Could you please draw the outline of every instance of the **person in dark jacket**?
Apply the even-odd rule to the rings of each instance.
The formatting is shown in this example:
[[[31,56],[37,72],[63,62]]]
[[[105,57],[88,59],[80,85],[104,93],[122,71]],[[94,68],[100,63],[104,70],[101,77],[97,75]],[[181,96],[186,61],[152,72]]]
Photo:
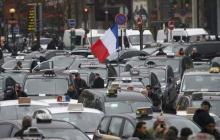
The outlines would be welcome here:
[[[84,80],[80,77],[80,73],[75,73],[74,84],[78,95],[80,95],[80,94],[84,88],[85,89],[88,88],[88,87],[85,80]]]
[[[18,137],[23,138],[23,134],[25,130],[26,130],[30,127],[32,126],[32,118],[28,116],[24,116],[26,117],[23,117],[22,123],[22,127],[20,131],[19,129],[19,131],[15,133],[14,137]]]
[[[72,99],[78,99],[78,95],[76,91],[76,89],[74,85],[69,85],[69,87],[66,94],[64,94],[68,96]]]
[[[186,127],[184,128],[182,128],[180,134],[180,140],[187,140],[190,135],[193,134],[192,130],[190,128]]]
[[[203,128],[201,132],[203,133],[207,133],[214,136],[216,140],[220,140],[220,133],[216,130],[215,125],[215,121],[213,117],[209,116],[205,124],[205,128]]]
[[[14,68],[14,70],[21,70],[22,68],[22,62],[20,61],[19,60]]]
[[[47,47],[47,50],[56,50],[56,47],[58,50],[58,41],[57,37],[54,37],[50,42]]]
[[[211,106],[211,104],[207,101],[203,101],[201,104],[201,108],[196,110],[193,117],[193,121],[196,123],[203,129],[205,128],[205,123],[207,122],[207,118],[208,120],[210,116],[209,113]]]
[[[153,139],[153,135],[147,130],[146,122],[138,122],[136,126],[135,130],[132,137],[136,137],[140,139],[141,140],[148,140],[151,139],[149,140]]]
[[[191,56],[190,56],[192,60],[201,60],[201,54],[199,54],[196,48],[193,48],[192,51]]]
[[[98,73],[95,74],[95,79],[92,87],[95,88],[104,88],[104,80],[102,79]]]
[[[23,90],[22,92],[22,88],[20,84],[16,83],[14,89],[11,93],[5,93],[4,95],[4,99],[7,100],[14,100],[19,98],[20,97],[27,97],[27,95]]]
[[[166,54],[161,47],[160,49],[159,47],[158,51],[160,51],[155,55],[157,56],[166,55]]]

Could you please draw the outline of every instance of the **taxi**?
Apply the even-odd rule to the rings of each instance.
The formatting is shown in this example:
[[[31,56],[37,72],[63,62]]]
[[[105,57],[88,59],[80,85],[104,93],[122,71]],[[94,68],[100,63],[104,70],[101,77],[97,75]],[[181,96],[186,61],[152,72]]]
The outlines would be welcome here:
[[[49,104],[44,102],[33,100],[27,97],[21,97],[17,100],[13,100],[1,101],[0,104],[0,120],[12,120],[21,119],[26,115],[30,115],[36,110],[40,108],[44,108],[49,107]]]
[[[38,128],[39,130],[43,132],[43,136],[46,138],[48,137],[61,138],[67,140],[79,139],[82,140],[90,140],[90,138],[77,127],[73,124],[69,122],[62,120],[51,119],[53,118],[48,114],[41,113],[36,116],[36,119],[32,119],[32,127]],[[7,119],[0,121],[0,128],[1,132],[0,134],[0,138],[5,138],[14,137],[15,133],[21,129],[22,127],[22,120],[5,120]]]
[[[135,91],[129,90],[116,89],[116,87],[109,89],[84,89],[79,97],[78,102],[83,104],[85,107],[94,108],[104,112],[106,114],[113,114],[122,113],[120,114],[131,112],[135,112],[138,107],[151,107],[152,105],[151,100],[147,97],[146,97],[139,92]]]
[[[64,120],[69,122],[73,124],[79,128],[91,138],[93,138],[93,134],[95,131],[101,119],[104,115],[104,113],[98,110],[90,108],[83,107],[83,104],[81,103],[69,103],[68,106],[62,107],[49,107],[45,109],[40,109],[35,111],[33,115],[34,119],[38,113],[49,113],[52,117],[53,119]]]
[[[162,95],[161,89],[161,85],[159,80],[155,73],[144,69],[144,70],[138,67],[134,68],[133,68],[128,72],[122,72],[120,75],[120,77],[109,77],[109,85],[116,82],[117,81],[121,81],[120,88],[124,89],[122,88],[128,88],[129,86],[133,86],[135,88],[141,88],[140,84],[142,85],[142,89],[144,89],[146,85],[150,85],[153,89],[155,94]],[[139,82],[139,86],[138,84]]]
[[[207,93],[216,93],[220,92],[220,88],[219,84],[220,80],[220,71],[219,67],[212,67],[209,69],[192,69],[185,72],[183,76],[180,88],[180,95],[190,95],[194,92]]]
[[[121,114],[113,114],[104,116],[98,126],[94,136],[93,140],[98,140],[103,138],[101,137],[108,135],[113,136],[118,138],[127,139],[131,137],[133,135],[136,125],[139,121],[143,121],[146,122],[148,130],[149,129],[153,129],[154,122],[159,118],[163,118],[165,125],[169,127],[170,126],[174,126],[178,129],[179,133],[181,129],[185,127],[189,127],[193,132],[194,134],[199,132],[201,131],[199,127],[196,124],[189,120],[183,117],[169,114],[157,113],[153,113],[151,108],[138,108],[135,113]]]
[[[69,83],[69,76],[65,74],[62,74],[56,73],[52,70],[48,70],[41,73],[28,74],[26,77],[24,81],[24,90],[28,95],[29,97],[39,99],[45,99],[58,96],[59,95],[64,95],[67,91]]]
[[[175,81],[177,81],[177,83],[180,83],[180,81],[185,70],[192,68],[193,68],[193,63],[190,57],[186,56],[181,57],[179,56],[175,56],[175,54],[171,53],[172,54],[167,54],[167,56],[154,56],[150,57],[147,59],[145,64],[146,64],[150,61],[154,62],[157,65],[170,65],[172,67],[174,74],[175,77]]]

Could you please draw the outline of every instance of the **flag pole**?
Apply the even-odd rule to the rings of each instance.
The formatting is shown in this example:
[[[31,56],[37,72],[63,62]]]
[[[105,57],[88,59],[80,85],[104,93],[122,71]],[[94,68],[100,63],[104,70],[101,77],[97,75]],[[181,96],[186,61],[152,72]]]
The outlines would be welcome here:
[[[118,57],[117,61],[118,69],[118,77],[120,77],[120,70],[119,59],[119,55],[120,49],[118,47],[117,51],[118,55],[117,57]]]

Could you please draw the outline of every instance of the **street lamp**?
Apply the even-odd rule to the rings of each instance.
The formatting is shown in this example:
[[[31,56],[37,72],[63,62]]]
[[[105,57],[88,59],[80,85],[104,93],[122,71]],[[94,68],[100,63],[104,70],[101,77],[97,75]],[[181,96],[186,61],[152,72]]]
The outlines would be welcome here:
[[[16,11],[14,8],[10,8],[9,11],[10,15],[10,19],[9,22],[11,25],[11,32],[12,38],[13,50],[12,48],[13,52],[12,50],[12,55],[17,55],[17,49],[15,45],[15,38],[16,40],[15,35],[14,29],[16,22],[16,21],[14,17],[14,15]]]

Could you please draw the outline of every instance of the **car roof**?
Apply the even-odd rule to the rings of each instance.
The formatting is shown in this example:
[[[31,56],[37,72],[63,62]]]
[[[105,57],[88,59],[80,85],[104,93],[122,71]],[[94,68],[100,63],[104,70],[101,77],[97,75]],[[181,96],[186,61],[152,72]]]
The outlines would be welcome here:
[[[44,72],[37,72],[35,73],[31,73],[27,74],[26,79],[33,79],[31,78],[36,79],[34,78],[38,79],[37,78],[41,79],[41,78],[56,79],[64,79],[68,78],[68,74],[63,73],[55,72],[55,76],[43,76]]]
[[[1,107],[6,106],[12,106],[27,105],[34,105],[45,106],[49,106],[49,104],[45,102],[35,100],[31,100],[31,102],[29,103],[20,104],[19,105],[18,100],[7,100],[5,101],[1,101],[0,104]]]
[[[45,99],[37,100],[43,102],[50,104],[61,104],[70,103],[71,102],[72,103],[77,103],[78,101],[79,100],[70,99],[70,102],[62,102],[58,102],[57,99],[53,99],[49,98],[51,99]]]
[[[107,89],[87,89],[82,92],[84,92],[88,93],[89,91],[89,93],[100,97],[106,99],[104,100],[108,102],[115,101],[133,101],[131,100],[138,101],[136,100],[143,101],[147,101],[147,98],[145,96],[138,92],[134,91],[121,90],[121,92],[118,92],[116,97],[108,97],[106,93],[107,91]]]
[[[185,71],[184,75],[220,75],[220,73],[210,73],[208,69],[204,68],[205,69],[190,69]]]
[[[75,113],[73,112],[78,113],[91,113],[102,114],[104,113],[96,109],[88,108],[84,107],[83,110],[79,111],[72,111],[68,110],[68,106],[64,107],[51,107],[47,108],[50,112],[50,113],[54,114],[65,113]]]

